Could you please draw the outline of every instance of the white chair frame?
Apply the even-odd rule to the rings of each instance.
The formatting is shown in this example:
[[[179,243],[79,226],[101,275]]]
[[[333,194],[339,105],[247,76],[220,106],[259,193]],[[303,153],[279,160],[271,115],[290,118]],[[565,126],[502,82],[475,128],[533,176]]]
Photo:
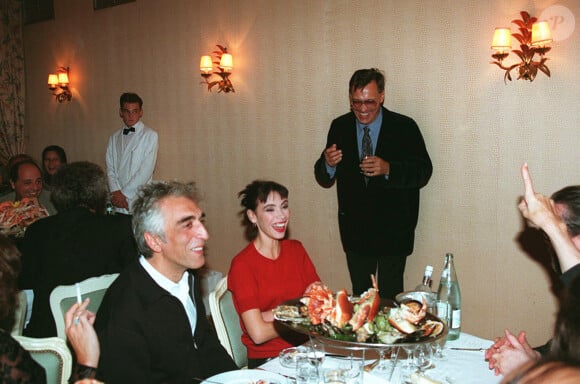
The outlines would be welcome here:
[[[11,333],[12,336],[19,336],[23,334],[23,330],[25,325],[27,309],[28,306],[26,294],[23,290],[18,293],[18,306],[15,312],[15,321],[14,326]]]
[[[47,374],[47,383],[52,384],[67,384],[72,370],[72,356],[70,351],[67,346],[65,341],[57,337],[43,338],[31,338],[23,336],[13,336],[21,345],[25,349],[31,354],[32,358],[38,362],[45,370]],[[52,367],[47,360],[42,357],[52,356],[58,360],[58,367],[57,372],[53,371]]]
[[[241,336],[242,332],[239,323],[240,319],[233,307],[233,303],[231,300],[231,293],[227,287],[227,275],[217,283],[215,290],[209,294],[209,305],[212,318],[216,331],[219,340],[228,353],[234,360],[238,367],[242,368],[247,367],[247,350],[241,341]],[[229,319],[229,328],[224,319],[222,311],[222,305],[231,305],[230,311],[230,316],[235,315],[233,319]],[[224,298],[228,300],[224,302]]]
[[[66,341],[65,324],[64,316],[72,304],[76,302],[77,296],[76,286],[74,285],[63,285],[55,287],[50,295],[50,305],[51,311],[55,320],[57,331],[57,337]],[[118,276],[118,273],[115,273],[89,278],[80,282],[79,283],[82,299],[83,301],[87,296],[91,297],[91,301],[89,305],[88,309],[96,313],[106,290]],[[96,295],[90,295],[97,291],[103,291]]]

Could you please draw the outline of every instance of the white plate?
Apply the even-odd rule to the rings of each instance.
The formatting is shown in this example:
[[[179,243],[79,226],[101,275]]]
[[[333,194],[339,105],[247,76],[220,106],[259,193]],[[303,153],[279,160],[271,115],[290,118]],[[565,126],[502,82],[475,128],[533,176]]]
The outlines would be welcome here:
[[[263,370],[257,369],[243,369],[245,370],[230,371],[215,375],[203,381],[201,384],[258,384],[258,380],[263,380],[265,384],[287,384],[287,380],[284,376]]]

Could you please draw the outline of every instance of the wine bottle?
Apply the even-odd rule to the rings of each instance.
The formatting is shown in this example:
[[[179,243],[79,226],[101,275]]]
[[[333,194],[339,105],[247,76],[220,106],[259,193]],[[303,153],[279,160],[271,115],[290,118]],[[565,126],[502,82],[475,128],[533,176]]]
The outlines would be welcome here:
[[[433,267],[429,265],[428,264],[425,268],[424,274],[423,276],[422,283],[418,285],[415,289],[415,291],[428,292],[432,292],[431,285],[432,287],[432,279]]]
[[[447,338],[447,340],[455,340],[459,337],[461,329],[461,295],[458,281],[454,265],[454,257],[452,253],[447,253],[446,256],[437,294],[437,302],[438,312],[444,313],[445,311],[440,308],[446,306],[449,312],[446,317],[447,319],[449,331]]]

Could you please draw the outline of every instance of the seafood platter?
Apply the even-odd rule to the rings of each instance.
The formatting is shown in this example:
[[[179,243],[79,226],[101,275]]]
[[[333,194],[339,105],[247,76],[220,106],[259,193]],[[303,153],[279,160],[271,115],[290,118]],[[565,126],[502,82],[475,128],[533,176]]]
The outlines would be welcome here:
[[[302,297],[283,302],[273,310],[275,319],[294,331],[311,336],[328,340],[337,346],[361,348],[382,348],[386,346],[425,343],[433,342],[441,339],[447,335],[448,329],[441,320],[427,311],[427,303],[410,299],[398,303],[392,300],[380,298],[375,279],[371,276],[373,287],[359,297],[351,297],[344,288],[335,293],[322,284],[315,285]]]

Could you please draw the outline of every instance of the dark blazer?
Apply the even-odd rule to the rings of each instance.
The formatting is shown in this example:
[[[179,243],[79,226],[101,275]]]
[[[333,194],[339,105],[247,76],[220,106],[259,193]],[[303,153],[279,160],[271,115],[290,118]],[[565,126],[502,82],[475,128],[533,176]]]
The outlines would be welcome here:
[[[383,119],[374,154],[390,163],[390,173],[387,181],[383,175],[370,178],[367,186],[360,171],[359,151],[357,147],[356,124],[356,116],[351,112],[337,118],[331,123],[326,148],[334,144],[342,150],[343,158],[336,168],[335,178],[331,178],[326,170],[324,152],[315,165],[315,178],[322,187],[330,188],[336,180],[337,186],[339,229],[344,251],[361,252],[381,252],[390,256],[407,256],[413,252],[414,233],[418,218],[419,200],[419,189],[427,184],[432,174],[432,164],[420,131],[416,123],[409,117],[382,108]]]
[[[199,278],[195,278],[194,291],[194,300],[197,311],[197,322],[194,337],[184,307],[178,299],[155,283],[139,262],[135,261],[123,271],[108,290],[98,311],[95,325],[99,338],[101,349],[98,374],[99,379],[111,384],[120,383],[193,383],[192,378],[206,378],[218,373],[239,369],[221,345],[214,331],[209,326],[201,296]]]
[[[131,226],[131,217],[126,215],[116,215],[112,216],[96,215],[84,207],[70,209],[37,221],[26,230],[24,239],[20,246],[22,254],[22,270],[19,283],[20,289],[34,289],[34,298],[31,318],[24,334],[31,337],[47,337],[56,336],[56,328],[49,304],[50,293],[57,285],[70,285],[91,277],[120,272],[131,260],[137,259],[138,254]]]

